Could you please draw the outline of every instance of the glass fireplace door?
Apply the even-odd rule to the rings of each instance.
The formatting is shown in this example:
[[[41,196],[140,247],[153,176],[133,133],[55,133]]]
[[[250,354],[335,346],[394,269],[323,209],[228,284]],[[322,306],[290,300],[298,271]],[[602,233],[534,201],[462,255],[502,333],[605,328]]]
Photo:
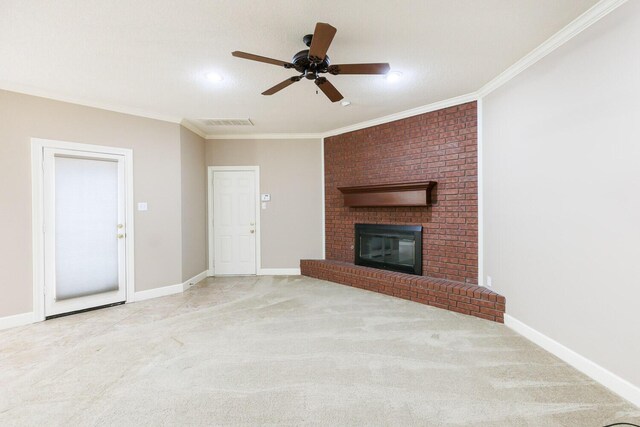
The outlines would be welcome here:
[[[412,226],[369,224],[356,224],[355,264],[360,265],[365,265],[379,268],[416,274],[421,274],[421,255],[422,251],[421,226]]]
[[[391,235],[369,234],[360,235],[360,258],[376,262],[408,266],[413,266],[415,262],[415,242],[412,237],[402,237]]]

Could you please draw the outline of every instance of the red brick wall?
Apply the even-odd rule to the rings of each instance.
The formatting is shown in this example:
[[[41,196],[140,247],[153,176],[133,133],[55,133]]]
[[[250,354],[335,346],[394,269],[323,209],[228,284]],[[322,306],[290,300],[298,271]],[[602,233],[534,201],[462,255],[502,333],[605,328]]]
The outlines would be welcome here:
[[[353,262],[354,223],[414,224],[423,226],[423,275],[473,284],[477,283],[478,248],[477,177],[477,102],[472,102],[324,139],[325,140],[326,259]],[[433,194],[437,201],[429,208],[349,208],[343,206],[343,198],[337,187],[344,186],[422,181],[437,181]]]

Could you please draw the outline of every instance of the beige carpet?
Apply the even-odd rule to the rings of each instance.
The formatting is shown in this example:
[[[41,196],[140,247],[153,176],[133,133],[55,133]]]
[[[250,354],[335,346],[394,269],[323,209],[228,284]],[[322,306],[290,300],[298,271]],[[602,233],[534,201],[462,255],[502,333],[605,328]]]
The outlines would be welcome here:
[[[182,294],[63,318],[0,332],[0,425],[204,425],[513,426],[600,426],[618,421],[640,422],[639,410],[502,325],[358,289],[297,276],[293,277],[256,277],[208,279]]]

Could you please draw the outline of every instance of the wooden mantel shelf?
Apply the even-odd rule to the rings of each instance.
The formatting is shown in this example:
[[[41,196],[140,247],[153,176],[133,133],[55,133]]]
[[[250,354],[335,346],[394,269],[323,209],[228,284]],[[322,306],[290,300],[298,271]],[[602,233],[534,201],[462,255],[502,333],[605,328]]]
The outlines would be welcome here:
[[[342,192],[344,196],[344,205],[351,207],[423,207],[431,204],[431,190],[436,183],[435,181],[425,181],[423,182],[414,182],[372,185],[343,187],[338,187],[338,190]]]

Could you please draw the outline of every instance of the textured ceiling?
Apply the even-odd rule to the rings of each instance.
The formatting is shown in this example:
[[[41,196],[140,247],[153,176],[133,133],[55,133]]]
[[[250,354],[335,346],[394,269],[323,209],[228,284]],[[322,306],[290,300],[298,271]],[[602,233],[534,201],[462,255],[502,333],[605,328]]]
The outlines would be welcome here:
[[[207,118],[250,118],[255,126],[221,127],[202,129],[211,134],[264,133],[309,133],[322,132],[473,92],[485,84],[597,2],[593,0],[421,0],[312,1],[300,0],[191,0],[179,1],[157,0],[60,0],[54,1],[0,0],[0,88],[8,89],[175,120]],[[303,48],[302,36],[312,32],[316,22],[328,22],[339,30],[328,53],[333,63],[390,62],[392,69],[401,71],[404,77],[393,85],[380,76],[328,76],[351,104],[348,108],[329,102],[311,81],[304,80],[272,96],[261,96],[261,92],[295,73],[282,68],[232,57],[231,51],[240,50],[284,60]],[[203,77],[212,70],[224,76],[222,83],[212,83]]]

